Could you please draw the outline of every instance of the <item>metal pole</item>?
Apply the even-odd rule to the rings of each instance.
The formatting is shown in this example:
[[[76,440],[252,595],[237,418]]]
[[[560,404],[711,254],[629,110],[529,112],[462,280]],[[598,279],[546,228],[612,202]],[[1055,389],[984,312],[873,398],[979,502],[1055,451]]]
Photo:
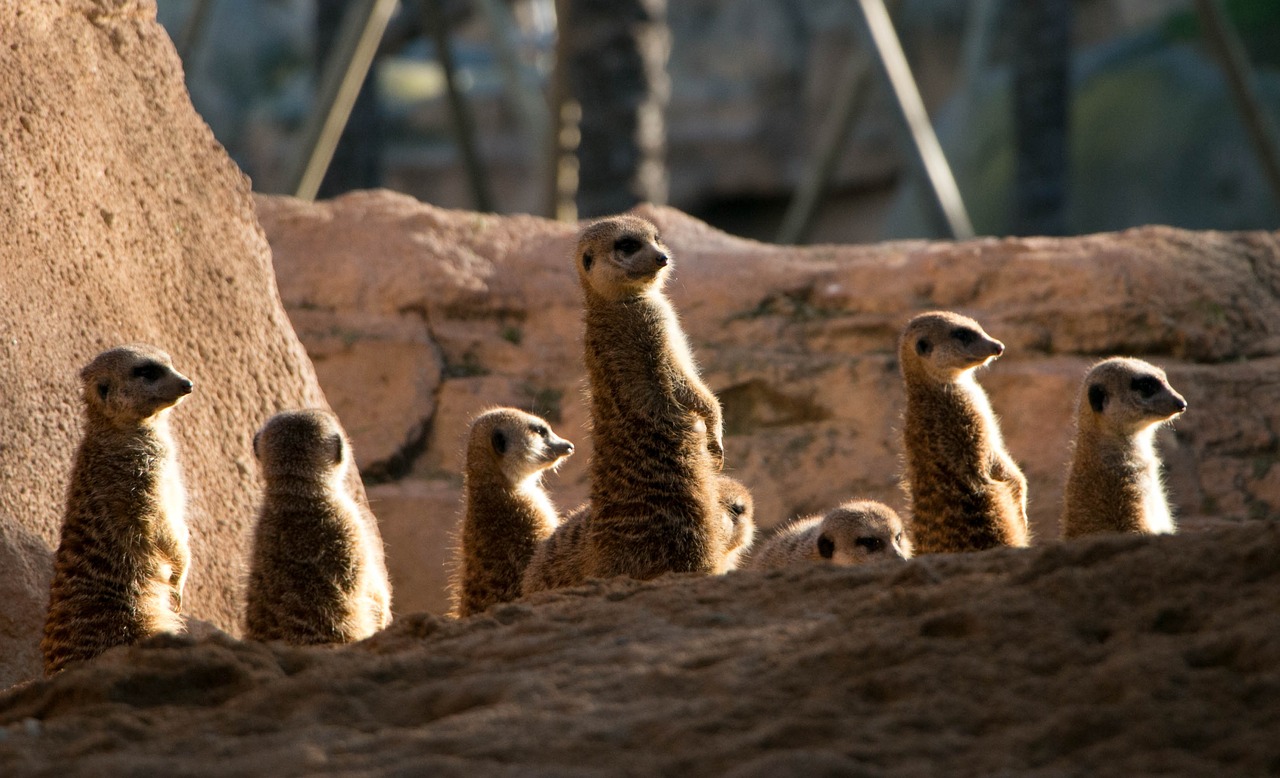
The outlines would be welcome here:
[[[904,121],[909,129],[913,147],[924,170],[932,191],[953,238],[964,239],[973,237],[974,231],[953,175],[930,122],[913,76],[883,0],[857,0],[875,49],[888,79]]]
[[[437,56],[444,71],[448,98],[450,103],[454,134],[472,192],[476,210],[484,212],[495,212],[494,200],[475,140],[476,136],[475,123],[465,96],[459,86],[449,35],[448,24],[440,0],[426,0],[427,25],[435,43]]]
[[[317,96],[316,110],[309,115],[303,130],[299,154],[287,181],[287,190],[304,200],[314,199],[330,163],[357,96],[370,68],[379,43],[396,4],[396,0],[358,0],[347,11],[336,39],[334,49],[325,63]]]
[[[1236,104],[1276,201],[1280,204],[1280,151],[1277,147],[1277,135],[1275,125],[1264,110],[1257,94],[1256,81],[1244,47],[1235,28],[1227,20],[1220,4],[1214,0],[1196,0],[1197,12],[1205,33],[1218,57]]]
[[[568,75],[571,48],[569,39],[572,31],[570,0],[555,0],[556,32],[555,61],[551,76],[549,103],[550,131],[547,136],[546,201],[546,216],[561,221],[575,221],[577,217],[576,199],[577,183],[577,158],[572,152],[576,150],[580,136],[576,121],[571,121],[572,117],[580,112],[569,98]]]
[[[830,116],[821,129],[815,153],[808,163],[785,214],[776,239],[776,243],[791,244],[803,242],[817,209],[834,173],[840,153],[869,92],[870,55],[863,51],[857,51],[849,60],[839,82],[835,105]]]

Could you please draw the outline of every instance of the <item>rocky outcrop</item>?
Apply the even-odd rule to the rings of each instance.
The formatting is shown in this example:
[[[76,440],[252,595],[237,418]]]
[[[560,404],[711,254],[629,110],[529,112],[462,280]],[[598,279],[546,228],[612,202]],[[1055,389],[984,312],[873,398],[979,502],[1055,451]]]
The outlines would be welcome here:
[[[913,242],[867,246],[778,247],[733,238],[671,209],[644,209],[676,253],[675,275],[668,288],[708,380],[725,405],[727,468],[752,488],[762,528],[860,495],[906,509],[897,481],[902,397],[896,361],[896,337],[905,320],[920,310],[945,307],[973,316],[1008,346],[1008,354],[979,376],[1002,420],[1009,448],[1028,476],[1033,530],[1040,543],[1055,540],[1076,392],[1088,365],[1100,357],[1123,353],[1159,363],[1191,404],[1189,413],[1158,436],[1176,511],[1189,531],[1212,521],[1276,516],[1280,508],[1280,235],[1270,233],[1197,233],[1157,227],[1068,239],[989,239],[957,244]],[[527,217],[499,217],[443,210],[388,192],[367,192],[316,204],[260,197],[257,211],[272,245],[282,297],[355,444],[384,530],[400,612],[446,609],[443,587],[460,497],[461,452],[468,420],[490,404],[513,404],[545,416],[580,448],[548,485],[562,508],[586,498],[587,412],[582,397],[579,291],[569,259],[575,227]]]
[[[1086,539],[1040,548],[921,558],[902,564],[732,573],[722,578],[667,577],[647,584],[622,579],[497,607],[487,614],[457,621],[423,614],[405,617],[371,640],[335,651],[215,640],[158,639],[143,647],[113,650],[91,665],[0,695],[0,771],[7,775],[85,774],[316,775],[320,774],[801,776],[1038,775],[1265,775],[1280,762],[1273,724],[1280,712],[1280,527],[1273,521],[1171,537]]]
[[[51,0],[0,5],[0,295],[5,311],[0,320],[0,564],[0,687],[39,673],[38,644],[63,508],[66,480],[81,430],[78,370],[99,351],[123,342],[148,341],[170,352],[178,369],[195,381],[195,392],[173,414],[173,427],[186,480],[193,559],[183,610],[226,630],[236,630],[248,529],[256,507],[257,477],[249,441],[265,417],[284,407],[325,404],[312,368],[279,303],[266,242],[255,218],[248,185],[191,107],[171,42],[154,20],[154,2]]]

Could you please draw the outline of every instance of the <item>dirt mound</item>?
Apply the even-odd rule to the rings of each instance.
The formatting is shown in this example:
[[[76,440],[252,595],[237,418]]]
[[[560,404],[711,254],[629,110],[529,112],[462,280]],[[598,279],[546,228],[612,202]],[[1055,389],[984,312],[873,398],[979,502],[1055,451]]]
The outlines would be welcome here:
[[[0,770],[10,775],[59,771],[70,764],[86,775],[157,769],[213,775],[432,772],[448,775],[992,775],[1260,774],[1280,768],[1275,722],[1280,714],[1280,525],[1256,522],[1181,537],[1117,537],[846,569],[795,568],[774,573],[602,583],[500,607],[488,615],[455,622],[428,615],[410,616],[367,642],[339,650],[297,649],[219,639],[166,639],[108,653],[99,662],[0,696]]]

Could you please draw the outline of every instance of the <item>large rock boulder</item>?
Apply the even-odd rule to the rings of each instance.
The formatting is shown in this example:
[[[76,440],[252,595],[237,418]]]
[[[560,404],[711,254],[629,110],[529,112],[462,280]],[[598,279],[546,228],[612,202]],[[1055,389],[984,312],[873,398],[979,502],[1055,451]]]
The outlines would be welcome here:
[[[939,307],[971,314],[1008,345],[1008,354],[979,376],[1002,420],[1007,443],[1029,478],[1031,519],[1038,543],[1055,540],[1078,385],[1091,362],[1112,354],[1139,356],[1162,365],[1191,405],[1187,415],[1158,434],[1173,503],[1187,530],[1214,520],[1275,516],[1280,510],[1280,237],[1272,233],[1196,233],[1156,227],[1088,237],[790,248],[739,240],[671,209],[640,209],[658,223],[677,260],[669,290],[708,380],[725,407],[727,468],[752,487],[762,528],[859,495],[906,509],[898,482],[902,394],[896,359],[897,333],[914,312]],[[461,494],[461,453],[469,419],[490,404],[513,404],[546,416],[579,450],[548,483],[562,508],[585,499],[588,445],[581,356],[580,294],[569,259],[576,227],[527,217],[499,217],[438,209],[389,192],[366,192],[312,205],[283,198],[259,198],[258,212],[272,245],[282,296],[337,411],[355,435],[384,533],[400,611],[444,611],[447,568]]]
[[[186,482],[194,558],[183,606],[191,615],[233,631],[239,620],[239,591],[257,488],[250,438],[266,416],[283,407],[325,404],[313,371],[279,303],[266,242],[255,218],[247,180],[233,165],[189,103],[172,43],[155,21],[154,2],[51,0],[0,5],[0,192],[0,297],[5,309],[0,323],[0,513],[0,687],[40,672],[38,645],[63,508],[65,484],[80,431],[79,368],[104,347],[141,340],[164,348],[196,385],[195,392],[172,415]]]

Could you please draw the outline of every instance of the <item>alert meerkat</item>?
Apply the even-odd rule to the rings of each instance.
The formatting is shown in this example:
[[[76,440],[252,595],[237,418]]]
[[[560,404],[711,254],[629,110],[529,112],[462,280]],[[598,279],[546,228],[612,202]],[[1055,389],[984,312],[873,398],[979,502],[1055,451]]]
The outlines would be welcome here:
[[[467,450],[465,481],[465,506],[457,578],[453,585],[456,615],[465,616],[482,611],[495,603],[513,601],[521,595],[521,581],[539,543],[549,537],[558,525],[558,513],[540,483],[545,471],[558,467],[575,450],[572,443],[556,435],[544,419],[515,409],[499,408],[480,415],[472,423]]]
[[[72,661],[90,659],[117,645],[130,645],[152,634],[184,631],[180,610],[190,557],[188,529],[184,518],[185,494],[169,424],[169,411],[193,390],[193,383],[174,368],[168,354],[150,345],[134,344],[114,348],[100,354],[80,371],[85,412],[84,433],[72,467],[41,648],[46,676],[56,674]]]
[[[905,536],[903,523],[897,513],[884,504],[873,501],[852,501],[844,503],[823,515],[798,519],[780,529],[746,560],[743,569],[763,570],[780,568],[803,561],[845,566],[887,559],[910,559],[913,552],[910,540]]]
[[[1077,402],[1075,443],[1065,490],[1061,532],[1067,538],[1101,532],[1123,532],[1139,534],[1165,534],[1175,532],[1175,526],[1160,478],[1160,461],[1154,446],[1154,436],[1159,425],[1181,414],[1188,407],[1184,398],[1172,388],[1163,370],[1142,360],[1116,357],[1099,362],[1090,369],[1082,385]]]
[[[354,457],[337,417],[327,410],[308,409],[280,412],[271,417],[254,436],[253,448],[264,478],[262,502],[254,532],[246,597],[245,636],[256,641],[279,640],[294,644],[348,643],[367,638],[390,623],[390,585],[377,560],[381,539],[374,519],[351,495],[345,482]]]
[[[1004,446],[999,425],[982,388],[974,381],[973,372],[1004,354],[1004,344],[990,337],[975,320],[949,312],[926,312],[911,319],[900,340],[899,354],[906,395],[904,420],[905,486],[911,501],[910,533],[917,553],[974,551],[1002,546],[1026,546],[1029,542],[1025,477]]]
[[[586,528],[585,574],[592,577],[628,576],[645,580],[669,572],[714,572],[725,551],[713,477],[723,464],[722,417],[718,400],[701,379],[674,310],[661,288],[670,270],[670,253],[651,222],[628,215],[593,222],[580,233],[575,255],[584,302],[584,354],[589,386],[593,450],[589,468],[592,517]]]
[[[587,529],[592,513],[589,502],[569,513],[551,535],[538,545],[523,576],[522,593],[526,595],[539,591],[582,585],[586,580]],[[722,474],[717,476],[718,501],[720,508],[720,530],[725,537],[723,558],[716,564],[714,572],[722,574],[738,567],[742,556],[751,548],[755,534],[753,498],[746,486],[734,478]]]

